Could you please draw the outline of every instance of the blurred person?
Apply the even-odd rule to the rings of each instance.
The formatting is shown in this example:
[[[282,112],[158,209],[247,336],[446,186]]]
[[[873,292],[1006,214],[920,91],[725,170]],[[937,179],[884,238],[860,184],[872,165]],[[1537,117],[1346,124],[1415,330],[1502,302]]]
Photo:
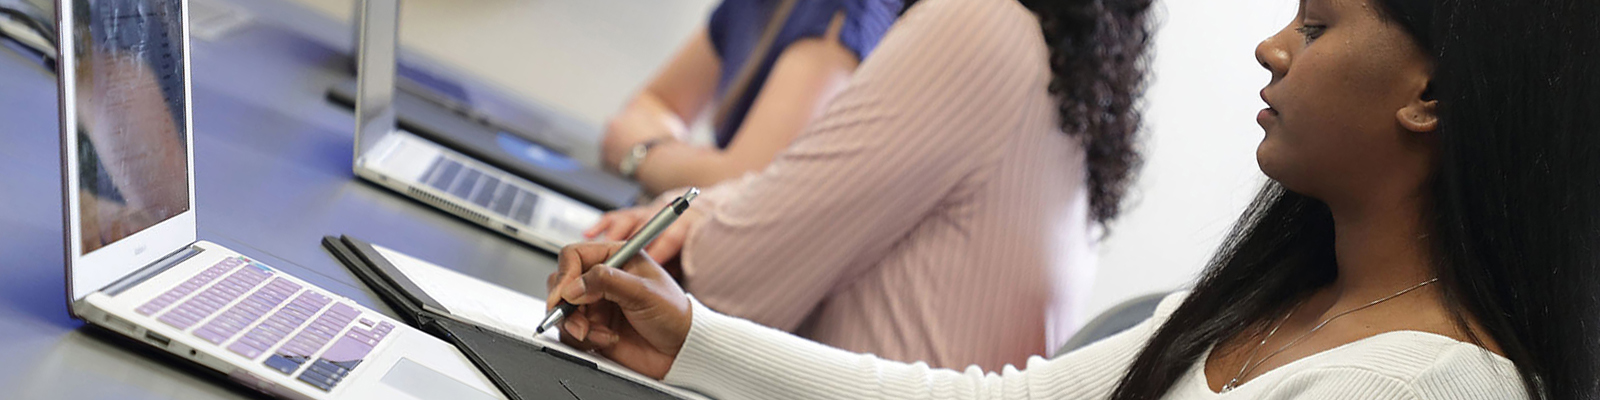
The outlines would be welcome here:
[[[708,186],[765,167],[824,107],[842,89],[861,60],[869,55],[894,19],[900,0],[724,0],[713,12],[706,27],[696,32],[658,73],[609,123],[603,138],[601,156],[605,166],[639,181],[648,195],[683,186]],[[711,122],[714,129],[714,148],[691,144],[689,126],[708,109],[712,109]]]
[[[686,296],[654,261],[638,256],[621,271],[596,265],[619,246],[589,242],[564,249],[552,293],[581,307],[562,327],[565,342],[597,352],[653,377],[721,398],[1299,399],[1600,399],[1600,297],[1600,99],[1599,4],[1586,0],[1512,0],[1464,2],[1435,0],[1302,0],[1295,20],[1259,45],[1255,55],[1273,77],[1262,93],[1267,106],[1256,118],[1266,132],[1255,157],[1270,181],[1245,213],[1193,290],[1165,298],[1151,320],[1056,359],[1030,358],[1024,370],[1008,368],[999,373],[939,370],[833,349],[717,313]],[[919,17],[985,21],[988,9],[1023,14],[1012,0],[931,0]],[[1084,1],[1115,8],[1124,2]]]
[[[1147,4],[1118,1],[1104,6],[1066,2],[1001,3],[947,6],[933,13],[909,9],[821,118],[762,172],[707,189],[687,214],[648,249],[660,261],[674,260],[686,287],[711,308],[840,348],[901,360],[956,367],[974,364],[991,370],[1057,349],[1080,327],[1096,260],[1097,231],[1114,217],[1140,158],[1132,145],[1141,120],[1136,104],[1142,86],[1148,45]],[[621,240],[662,205],[654,204],[608,214],[590,233]]]

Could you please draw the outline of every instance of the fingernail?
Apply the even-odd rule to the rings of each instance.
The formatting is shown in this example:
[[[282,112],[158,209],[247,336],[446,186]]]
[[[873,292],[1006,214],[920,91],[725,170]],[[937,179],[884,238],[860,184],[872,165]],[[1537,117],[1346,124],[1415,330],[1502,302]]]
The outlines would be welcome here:
[[[584,295],[586,291],[585,285],[583,279],[579,278],[574,280],[571,285],[564,289],[562,294],[565,299],[575,299]]]
[[[565,330],[570,333],[578,340],[584,340],[586,333],[578,327],[578,324],[572,320],[568,320],[563,323]]]

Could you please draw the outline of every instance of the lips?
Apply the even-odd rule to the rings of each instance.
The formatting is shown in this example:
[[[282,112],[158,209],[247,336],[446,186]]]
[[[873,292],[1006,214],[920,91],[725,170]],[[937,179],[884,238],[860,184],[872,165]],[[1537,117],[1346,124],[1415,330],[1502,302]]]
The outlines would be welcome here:
[[[1267,98],[1265,88],[1261,92],[1261,97],[1263,102],[1267,103],[1268,107],[1260,111],[1257,116],[1257,122],[1264,128],[1266,128],[1272,120],[1278,117],[1278,112],[1272,107],[1271,103]]]
[[[1260,92],[1260,97],[1264,103],[1266,103],[1268,107],[1264,110],[1269,111],[1275,115],[1278,114],[1274,107],[1273,109],[1272,103],[1267,97],[1266,93],[1266,89],[1262,89]]]

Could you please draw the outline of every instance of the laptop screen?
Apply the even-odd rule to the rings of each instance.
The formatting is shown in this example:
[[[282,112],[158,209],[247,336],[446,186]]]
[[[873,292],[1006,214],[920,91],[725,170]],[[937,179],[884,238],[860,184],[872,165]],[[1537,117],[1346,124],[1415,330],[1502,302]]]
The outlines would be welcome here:
[[[74,100],[63,117],[76,119],[76,144],[68,149],[77,155],[80,255],[92,253],[189,210],[187,124],[181,2],[172,0],[72,0],[71,15],[74,88]]]
[[[360,160],[363,155],[384,136],[395,129],[396,114],[393,104],[397,58],[397,44],[399,9],[399,0],[363,0],[359,19],[358,46],[358,92],[356,102],[357,131],[355,141],[355,160]]]

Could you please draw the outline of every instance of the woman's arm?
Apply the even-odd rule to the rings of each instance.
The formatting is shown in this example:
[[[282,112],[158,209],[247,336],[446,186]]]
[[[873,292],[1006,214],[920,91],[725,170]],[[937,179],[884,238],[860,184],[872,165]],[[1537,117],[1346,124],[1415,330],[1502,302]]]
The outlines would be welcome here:
[[[1025,371],[1008,366],[1002,372],[985,374],[975,366],[962,371],[931,369],[924,363],[906,364],[831,348],[746,321],[721,315],[688,298],[660,266],[645,257],[635,257],[618,270],[599,264],[621,248],[621,244],[588,242],[563,248],[556,273],[550,275],[548,307],[563,300],[580,306],[561,326],[563,342],[578,348],[595,351],[645,375],[723,399],[832,399],[836,398],[917,399],[1101,399],[1107,397],[1150,336],[1180,302],[1183,295],[1172,295],[1162,301],[1153,317],[1128,330],[1051,360],[1031,357]]]
[[[699,391],[714,398],[740,399],[1106,399],[1159,322],[1156,318],[1073,352],[1050,359],[1032,356],[1023,370],[1008,365],[999,372],[986,373],[974,365],[962,371],[932,368],[921,362],[910,364],[883,360],[869,354],[857,354],[829,347],[746,321],[718,314],[693,301],[689,333],[664,379],[666,383]],[[1165,309],[1177,305],[1173,302],[1164,302]]]
[[[690,230],[680,257],[687,287],[708,307],[782,330],[794,330],[830,293],[876,265],[939,207],[978,189],[989,167],[1000,160],[999,149],[1012,139],[1023,114],[1045,89],[1049,77],[1046,51],[1035,17],[1018,3],[981,2],[928,2],[899,20],[824,114],[759,174],[735,182],[715,211]]]
[[[855,53],[839,42],[838,33],[843,21],[843,14],[839,14],[824,37],[798,40],[783,49],[729,146],[722,149],[692,145],[680,140],[667,142],[652,148],[637,170],[636,178],[648,193],[657,194],[665,190],[686,186],[707,186],[763,168],[803,130],[846,85],[859,61]]]
[[[687,126],[710,104],[715,92],[720,69],[719,59],[713,48],[707,29],[702,28],[693,35],[655,77],[616,115],[608,123],[602,142],[602,165],[614,169],[623,156],[634,144],[660,137],[686,139],[688,134]]]

